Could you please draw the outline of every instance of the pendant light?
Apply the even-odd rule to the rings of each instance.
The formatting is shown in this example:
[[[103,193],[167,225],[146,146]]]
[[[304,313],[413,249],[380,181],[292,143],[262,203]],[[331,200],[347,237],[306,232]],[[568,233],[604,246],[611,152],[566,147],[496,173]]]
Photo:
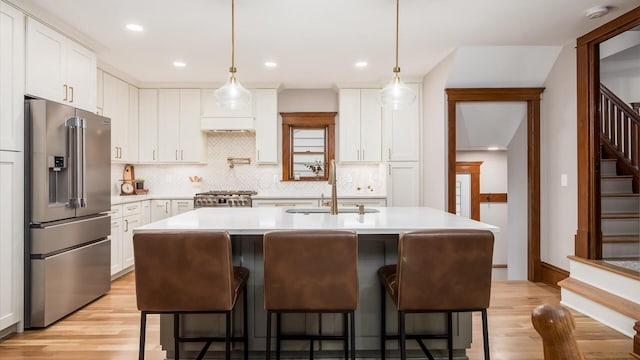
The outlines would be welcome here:
[[[399,110],[409,106],[416,100],[416,95],[414,91],[401,81],[399,74],[401,69],[398,65],[398,43],[399,21],[399,0],[396,0],[396,36],[395,59],[395,67],[392,69],[394,74],[392,79],[380,92],[380,102],[383,107],[392,109],[393,110]]]
[[[231,23],[232,27],[231,46],[231,66],[229,70],[229,76],[225,84],[216,90],[214,94],[217,102],[221,107],[231,109],[240,109],[248,107],[251,101],[251,93],[241,85],[235,76],[237,70],[235,66],[235,39],[234,6],[234,0],[231,0]]]

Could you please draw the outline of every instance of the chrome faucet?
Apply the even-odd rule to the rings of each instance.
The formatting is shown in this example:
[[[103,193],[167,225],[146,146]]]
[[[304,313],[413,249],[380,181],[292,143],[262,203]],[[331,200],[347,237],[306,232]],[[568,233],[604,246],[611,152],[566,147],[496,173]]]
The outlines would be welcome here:
[[[335,159],[331,159],[330,161],[328,183],[331,187],[330,213],[332,215],[338,214],[337,198],[336,169],[335,163]]]

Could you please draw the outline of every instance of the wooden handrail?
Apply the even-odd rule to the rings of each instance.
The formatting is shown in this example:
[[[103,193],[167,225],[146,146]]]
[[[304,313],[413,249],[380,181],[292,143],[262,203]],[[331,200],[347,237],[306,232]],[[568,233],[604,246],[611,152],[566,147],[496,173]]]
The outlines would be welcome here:
[[[618,159],[625,163],[626,166],[636,177],[640,177],[640,114],[636,113],[630,106],[620,99],[604,85],[600,84],[600,113],[601,139],[609,149],[613,151]]]
[[[540,335],[543,341],[544,357],[545,360],[583,360],[585,359],[578,346],[574,336],[575,322],[569,310],[563,306],[558,304],[543,304],[534,309],[531,316],[533,326]]]

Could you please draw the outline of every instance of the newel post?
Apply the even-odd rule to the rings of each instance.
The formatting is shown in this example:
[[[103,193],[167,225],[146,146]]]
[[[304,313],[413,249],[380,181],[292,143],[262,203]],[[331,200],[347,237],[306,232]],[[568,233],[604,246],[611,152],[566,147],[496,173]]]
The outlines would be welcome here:
[[[544,360],[585,360],[584,356],[580,351],[574,336],[575,322],[569,310],[558,304],[544,304],[535,308],[532,313],[532,322],[534,327],[541,337],[543,342],[544,356]]]

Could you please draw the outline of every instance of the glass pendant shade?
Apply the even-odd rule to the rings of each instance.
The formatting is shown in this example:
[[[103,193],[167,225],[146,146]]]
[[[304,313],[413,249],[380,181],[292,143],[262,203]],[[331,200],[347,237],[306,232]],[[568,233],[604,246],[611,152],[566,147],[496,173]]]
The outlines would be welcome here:
[[[402,81],[397,73],[395,73],[393,78],[380,92],[380,102],[383,107],[392,109],[393,110],[400,110],[409,107],[416,100],[416,93]]]
[[[235,77],[234,73],[230,73],[229,77],[225,84],[214,92],[215,99],[219,106],[228,109],[242,109],[248,107],[251,103],[251,92],[244,88],[241,84]]]

